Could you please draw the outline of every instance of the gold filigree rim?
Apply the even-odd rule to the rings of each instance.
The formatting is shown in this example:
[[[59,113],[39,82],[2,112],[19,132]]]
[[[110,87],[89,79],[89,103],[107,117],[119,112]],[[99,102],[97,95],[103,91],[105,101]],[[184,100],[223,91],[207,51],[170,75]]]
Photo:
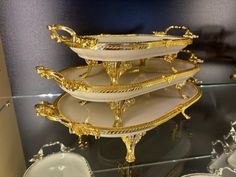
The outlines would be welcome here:
[[[93,50],[116,50],[114,51],[121,50],[132,50],[143,49],[147,49],[155,47],[166,47],[184,45],[191,45],[193,40],[189,38],[185,38],[180,36],[164,35],[143,34],[103,34],[101,35],[87,35],[82,37],[84,37],[97,39],[101,37],[108,37],[112,36],[117,37],[122,36],[129,37],[146,36],[155,37],[159,37],[157,36],[168,38],[173,38],[171,39],[163,39],[154,41],[136,42],[99,42],[99,39],[97,44],[93,46],[90,46],[89,49]],[[88,49],[88,46],[85,47],[81,45],[81,43],[72,42],[69,38],[63,41],[64,44],[71,48],[73,48]]]
[[[198,64],[194,64],[189,61],[178,59],[174,59],[177,60],[179,62],[185,62],[183,63],[193,64],[194,67],[192,69],[188,69],[184,71],[179,71],[176,73],[171,74],[167,75],[164,77],[159,76],[152,79],[137,83],[129,84],[121,84],[108,86],[100,85],[90,85],[86,83],[84,83],[84,87],[86,87],[86,89],[79,87],[76,89],[82,92],[95,93],[119,93],[137,90],[144,88],[146,88],[159,84],[166,82],[168,77],[171,78],[178,78],[183,76],[187,76],[196,73],[200,70],[200,68]],[[71,71],[72,70],[74,70],[82,68],[86,68],[89,66],[77,66],[79,67],[74,67],[68,68],[59,72],[60,73],[64,76],[64,74]],[[74,80],[70,80],[66,79],[68,81],[74,82]],[[67,89],[62,86],[61,87],[63,88],[67,90]],[[99,64],[97,65],[101,65],[103,64]]]
[[[192,43],[193,39],[198,37],[191,32],[188,27],[184,26],[180,26],[176,25],[170,26],[163,31],[154,31],[153,34],[111,34],[89,35],[77,35],[75,31],[72,29],[68,27],[58,24],[48,25],[48,29],[51,33],[50,35],[51,39],[55,39],[57,42],[61,42],[70,47],[75,48],[85,49],[98,50],[131,50],[146,49],[154,47],[163,47],[161,46],[167,47],[181,45],[188,45]],[[112,37],[114,36],[124,36],[129,37],[144,36],[161,37],[165,37],[164,39],[152,41],[148,40],[149,41],[126,42],[103,42],[99,41],[99,38],[104,37]],[[182,35],[184,36],[178,36],[170,35],[166,34],[171,30],[182,30],[186,32]],[[63,31],[69,33],[70,36],[60,36],[57,31]],[[172,39],[167,39],[167,38],[171,38]]]
[[[145,130],[153,128],[160,125],[161,124],[166,122],[189,107],[196,102],[201,98],[202,94],[201,90],[194,84],[192,83],[187,83],[191,85],[196,92],[196,94],[186,102],[174,108],[170,111],[164,115],[155,119],[155,120],[149,122],[131,126],[125,127],[113,127],[109,128],[105,127],[98,127],[91,125],[90,129],[91,128],[99,132],[101,137],[107,135],[122,134],[129,133],[133,133],[141,131],[145,131]],[[68,95],[68,93],[64,93],[56,99],[53,105],[57,108],[60,116],[65,120],[66,120],[72,124],[80,124],[80,123],[72,121],[63,115],[58,106],[60,103],[60,102],[64,96]]]

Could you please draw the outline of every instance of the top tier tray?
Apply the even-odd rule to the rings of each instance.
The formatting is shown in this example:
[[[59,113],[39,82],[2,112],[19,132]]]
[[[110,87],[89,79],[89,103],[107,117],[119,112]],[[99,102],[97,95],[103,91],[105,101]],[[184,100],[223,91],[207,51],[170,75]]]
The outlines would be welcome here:
[[[197,38],[187,27],[183,26],[172,26],[168,27],[165,31],[159,32],[153,32],[153,34],[123,34],[117,35],[109,34],[91,35],[81,36],[77,35],[75,31],[70,28],[60,25],[52,25],[47,27],[51,31],[50,37],[58,42],[62,42],[70,48],[75,52],[81,57],[87,60],[102,61],[127,61],[136,60],[158,56],[168,55],[177,53],[188,45],[192,43],[193,38]],[[183,36],[178,36],[168,35],[168,32],[173,29],[178,29],[186,31]],[[64,31],[68,32],[71,36],[60,36],[57,31]]]

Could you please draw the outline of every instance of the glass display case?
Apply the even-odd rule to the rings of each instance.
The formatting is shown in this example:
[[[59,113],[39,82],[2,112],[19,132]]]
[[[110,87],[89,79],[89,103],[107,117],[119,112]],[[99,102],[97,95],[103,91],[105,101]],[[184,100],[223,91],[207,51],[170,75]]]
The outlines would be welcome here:
[[[41,158],[39,151],[42,146],[55,142],[61,142],[74,153],[82,156],[89,165],[93,175],[97,177],[179,177],[191,173],[207,173],[211,170],[207,167],[215,156],[212,143],[218,140],[224,140],[224,136],[231,131],[231,122],[236,121],[236,84],[234,71],[236,67],[235,38],[235,24],[234,13],[236,1],[228,0],[224,3],[212,0],[206,2],[200,1],[182,1],[172,0],[164,2],[145,2],[139,3],[123,2],[117,3],[70,1],[53,2],[33,1],[27,2],[20,0],[18,1],[0,2],[0,18],[3,22],[0,29],[6,64],[1,59],[0,68],[0,119],[2,123],[0,127],[0,134],[5,136],[0,141],[0,155],[6,159],[0,165],[4,169],[11,168],[11,161],[18,169],[18,174],[22,175],[36,160]],[[104,96],[109,101],[109,105],[115,116],[115,120],[112,129],[117,130],[124,125],[120,118],[123,112],[118,109],[118,113],[114,107],[125,103],[125,101],[116,105],[112,105],[112,100],[115,95],[118,103],[121,98],[128,100],[128,107],[133,104],[132,96],[146,94],[152,89],[158,90],[164,86],[154,87],[147,91],[143,89],[146,85],[165,82],[165,87],[170,86],[171,81],[180,79],[184,82],[187,78],[180,74],[189,68],[180,67],[173,67],[172,58],[165,58],[168,64],[155,61],[148,65],[156,70],[163,69],[167,74],[153,81],[150,75],[141,75],[128,87],[130,92],[126,94],[119,92],[123,88],[117,86],[119,79],[125,76],[124,85],[128,85],[132,77],[124,74],[128,70],[132,74],[140,71],[138,67],[131,69],[130,61],[124,60],[130,57],[138,61],[135,66],[144,66],[146,61],[140,60],[140,56],[145,57],[149,50],[153,52],[152,47],[159,52],[163,50],[154,47],[167,47],[170,51],[184,48],[193,41],[193,44],[185,48],[194,52],[198,58],[205,61],[198,66],[199,59],[191,55],[188,61],[189,52],[180,54],[184,61],[176,60],[176,66],[181,62],[190,63],[191,75],[203,82],[195,82],[199,97],[190,105],[176,109],[179,114],[145,131],[145,136],[137,139],[135,150],[135,159],[127,160],[127,152],[132,150],[133,144],[129,142],[124,145],[125,140],[122,136],[115,138],[98,136],[87,132],[83,134],[70,127],[74,126],[65,119],[55,122],[47,120],[59,120],[54,117],[59,115],[53,104],[44,103],[55,103],[65,91],[75,96],[82,98],[80,93],[101,79],[104,85],[109,85],[109,91],[105,91],[101,88],[92,87],[93,93],[98,91],[96,98],[92,94],[82,95],[92,101],[101,101]],[[90,74],[97,71],[96,67],[104,70],[109,76],[107,80],[103,80],[102,76],[96,77],[85,83],[85,89],[65,79],[63,75],[69,67],[76,67],[77,71],[76,76],[68,74],[68,79],[79,76],[84,79]],[[177,32],[182,46],[176,49],[173,42],[173,38],[164,33],[155,32],[176,23],[190,27],[191,33],[187,27],[182,26],[183,31]],[[94,57],[97,48],[107,49],[104,61],[95,62]],[[56,153],[64,148],[56,147],[45,147],[43,152],[45,156]],[[145,35],[131,35],[140,38],[138,42],[133,39],[126,43],[126,34],[149,34]],[[76,29],[77,35],[67,27],[52,25],[48,27],[50,31],[45,26],[56,23],[61,23]],[[116,43],[120,35],[125,44],[120,46],[116,44],[106,45],[110,42]],[[48,111],[44,112],[36,111],[41,108],[34,105],[48,106]],[[90,49],[87,60],[81,59],[86,53],[80,49]],[[101,34],[99,38],[107,38],[101,44],[93,37]],[[110,53],[111,49],[119,51],[121,47],[124,53]],[[161,107],[152,107],[157,112],[166,111]],[[50,37],[67,45],[57,44],[48,38]],[[137,51],[136,44],[140,48],[148,50],[144,52]],[[105,115],[106,110],[100,107],[100,114]],[[55,81],[47,81],[39,77],[38,74],[47,79],[52,79]],[[138,109],[141,113],[146,106],[139,106]],[[153,37],[161,37],[161,41],[156,42]],[[154,112],[146,112],[147,119]],[[64,30],[70,34],[57,32],[57,30]],[[172,28],[167,28],[167,32],[172,34]],[[169,78],[169,71],[176,76]],[[53,68],[40,67],[34,68],[41,65]],[[120,58],[126,62],[121,64]],[[147,94],[149,100],[153,96]],[[12,88],[8,85],[8,75],[10,84]],[[180,91],[180,96],[186,97]],[[87,113],[91,110],[81,110]],[[81,101],[81,105],[88,103]],[[108,62],[109,57],[114,59]],[[80,65],[89,65],[84,68]],[[139,85],[142,80],[145,84]],[[73,104],[67,108],[73,108]],[[156,56],[152,53],[151,57]],[[142,105],[145,101],[141,100]],[[199,35],[198,39],[194,38]]]

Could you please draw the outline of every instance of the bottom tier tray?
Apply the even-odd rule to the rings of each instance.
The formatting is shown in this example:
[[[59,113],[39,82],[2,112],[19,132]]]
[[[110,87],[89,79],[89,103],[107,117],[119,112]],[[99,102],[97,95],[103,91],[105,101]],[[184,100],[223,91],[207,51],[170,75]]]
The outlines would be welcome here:
[[[191,118],[185,114],[185,109],[189,107],[201,97],[201,92],[199,88],[193,84],[188,82],[183,88],[184,94],[188,96],[187,99],[183,99],[179,94],[177,89],[173,86],[137,97],[134,105],[124,114],[122,127],[113,127],[113,114],[109,107],[106,103],[92,102],[82,105],[79,100],[71,96],[67,93],[63,94],[52,104],[43,101],[35,106],[37,115],[44,116],[51,120],[59,122],[69,128],[70,132],[79,136],[86,135],[91,135],[97,137],[103,137],[122,138],[127,148],[127,154],[126,159],[129,163],[135,161],[134,150],[135,146],[144,134],[147,131],[169,120],[179,113],[183,114],[187,119]]]

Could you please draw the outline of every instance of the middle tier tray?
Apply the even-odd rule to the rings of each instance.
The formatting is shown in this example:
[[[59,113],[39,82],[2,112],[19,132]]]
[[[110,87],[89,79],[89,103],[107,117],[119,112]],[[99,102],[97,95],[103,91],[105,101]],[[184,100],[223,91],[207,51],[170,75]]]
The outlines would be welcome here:
[[[94,66],[89,76],[85,78],[81,78],[80,76],[87,71],[88,66],[82,66],[66,69],[60,72],[56,72],[46,67],[40,66],[36,67],[36,70],[39,75],[47,79],[54,79],[56,82],[62,89],[76,98],[87,101],[100,102],[112,102],[130,99],[131,98],[151,92],[173,85],[180,83],[184,83],[187,79],[195,75],[199,70],[198,64],[190,61],[175,59],[171,64],[167,62],[163,59],[152,58],[147,60],[144,67],[140,67],[138,61],[134,62],[134,67],[129,70],[122,75],[119,81],[119,85],[112,85],[110,79],[108,75],[101,64]],[[174,67],[175,73],[173,70]]]

